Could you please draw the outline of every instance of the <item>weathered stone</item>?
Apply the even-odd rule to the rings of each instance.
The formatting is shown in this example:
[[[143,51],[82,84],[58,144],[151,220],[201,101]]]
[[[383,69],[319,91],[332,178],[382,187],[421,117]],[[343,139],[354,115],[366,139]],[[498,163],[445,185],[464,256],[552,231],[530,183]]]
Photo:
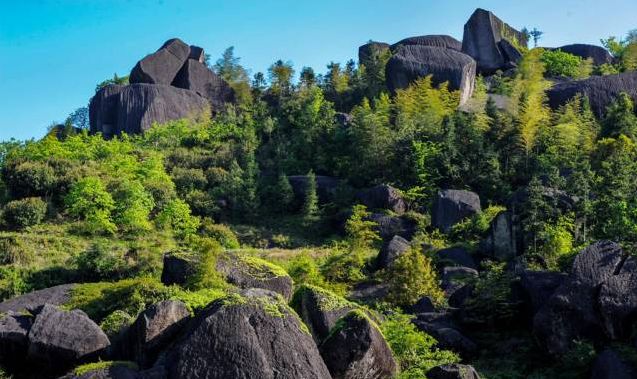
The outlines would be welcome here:
[[[637,101],[637,72],[633,71],[614,75],[596,76],[581,80],[558,83],[548,90],[547,93],[549,104],[554,110],[560,107],[579,94],[588,98],[592,110],[598,117],[602,117],[606,112],[606,108],[614,101],[618,98],[621,93],[626,93],[635,101]]]
[[[434,306],[432,301],[429,297],[425,296],[420,299],[413,305],[410,308],[410,312],[414,314],[430,313],[435,312],[435,306]]]
[[[0,316],[0,364],[8,368],[17,368],[24,363],[24,359],[28,350],[28,335],[33,319],[31,316],[17,312],[9,311]]]
[[[398,42],[391,46],[391,50],[395,50],[402,46],[413,45],[438,47],[460,51],[462,50],[462,43],[456,39],[450,36],[446,35],[427,35],[423,36],[419,36],[406,38]]]
[[[119,99],[119,95],[126,86],[110,84],[98,90],[91,100],[89,106],[90,133],[101,133],[105,136],[109,137],[116,134],[118,118],[117,113]]]
[[[499,70],[503,70],[514,66],[515,62],[510,60],[508,55],[501,48],[500,42],[503,40],[508,40],[510,45],[526,46],[528,42],[526,36],[502,21],[492,13],[483,9],[477,9],[472,15],[464,27],[463,46],[462,51],[475,59],[477,63],[478,72],[489,74]]]
[[[473,216],[481,211],[480,200],[479,196],[473,192],[462,190],[443,190],[438,192],[434,202],[432,213],[432,225],[445,233],[451,232],[451,227],[466,218]]]
[[[418,79],[431,75],[433,85],[439,85],[448,81],[450,89],[460,91],[460,105],[464,104],[471,98],[474,89],[476,70],[476,63],[471,57],[455,50],[438,47],[414,45],[400,46],[386,65],[386,78],[389,89],[393,92],[399,89],[404,89]]]
[[[584,59],[591,59],[595,65],[609,64],[613,62],[613,58],[608,51],[604,48],[600,46],[585,44],[573,44],[569,45],[565,45],[556,49],[567,53],[575,55]]]
[[[390,240],[385,242],[382,247],[377,257],[376,262],[378,268],[383,269],[387,268],[397,259],[405,252],[409,249],[411,245],[409,241],[399,236],[395,236]]]
[[[291,304],[310,331],[316,343],[319,344],[328,336],[331,329],[336,325],[337,321],[351,311],[357,309],[356,305],[337,295],[318,287],[307,285],[302,285],[295,293]]]
[[[373,213],[369,218],[369,220],[376,223],[375,229],[383,240],[387,240],[392,238],[397,235],[407,240],[411,238],[415,232],[416,225],[414,221],[401,217],[392,216],[380,213]]]
[[[253,288],[259,288],[269,290],[278,293],[288,300],[291,298],[293,286],[293,280],[282,268],[261,259],[240,254],[227,253],[220,256],[217,260],[217,269],[225,278],[230,283],[240,288],[246,289]]]
[[[447,288],[445,292],[448,297],[447,301],[448,301],[449,306],[456,308],[460,308],[464,307],[465,303],[473,296],[474,292],[474,284],[461,284],[459,285],[454,285]]]
[[[593,364],[591,379],[633,379],[637,378],[637,374],[632,367],[628,366],[619,356],[616,352],[610,349],[607,349],[598,355]]]
[[[464,283],[473,279],[477,278],[479,275],[478,271],[474,269],[460,266],[461,267],[444,267],[442,275],[442,289],[447,288],[452,286],[455,282],[459,282]]]
[[[389,292],[389,287],[386,283],[367,282],[359,283],[355,285],[346,298],[359,303],[368,304],[376,303],[382,301],[388,296]]]
[[[353,311],[342,318],[320,346],[321,355],[334,379],[356,379],[360,378],[377,379],[393,378],[398,370],[397,364],[394,360],[393,355],[382,334],[374,323],[361,311]]]
[[[254,378],[273,379],[278,378],[327,379],[331,377],[310,334],[305,330],[300,320],[277,294],[266,290],[248,290],[240,294],[230,295],[214,302],[201,312],[178,342],[166,354],[164,361],[168,379],[189,378],[223,379],[230,378]]]
[[[188,59],[192,59],[197,61],[201,63],[205,63],[205,52],[203,48],[197,46],[191,45],[190,48],[190,53]]]
[[[400,190],[388,185],[379,185],[372,188],[360,191],[356,195],[358,200],[369,209],[383,209],[390,210],[399,215],[403,214],[407,209],[407,204]]]
[[[63,311],[52,305],[43,305],[41,312],[37,315],[28,335],[29,339],[28,357],[30,361],[39,366],[47,367],[55,371],[64,371],[79,362],[94,358],[98,358],[110,345],[108,338],[102,331],[86,314],[79,310],[69,311]]]
[[[191,53],[190,47],[182,41],[176,38],[167,41],[161,48],[154,53],[147,56],[138,62],[131,72],[129,79],[130,84],[141,83],[170,85],[179,71],[187,60]]]
[[[522,59],[523,55],[512,43],[505,39],[502,39],[498,44],[498,46],[503,55],[506,60],[512,64],[517,64]]]
[[[386,43],[380,42],[370,42],[366,44],[361,46],[360,46],[358,51],[359,63],[363,65],[368,66],[379,59],[383,54],[390,54],[390,45]]]
[[[633,324],[637,315],[637,271],[630,273],[622,273],[611,277],[602,284],[598,298],[598,303],[602,320],[604,324],[608,336],[613,339],[619,339],[630,336]]]
[[[114,362],[107,367],[99,368],[86,372],[78,373],[73,372],[62,377],[59,379],[146,379],[137,371],[125,364],[120,362]]]
[[[0,313],[5,313],[10,311],[19,312],[25,311],[32,312],[36,312],[40,308],[46,304],[55,305],[62,305],[69,301],[71,293],[76,284],[65,284],[32,292],[10,299],[0,303]]]
[[[595,287],[605,282],[620,271],[624,256],[621,246],[616,243],[608,241],[599,241],[587,247],[576,256],[571,269],[571,279],[576,280],[591,287]]]
[[[433,368],[427,372],[427,378],[432,379],[480,379],[480,377],[476,371],[473,366],[468,365],[456,364],[449,364],[445,365],[439,366]]]
[[[163,266],[161,278],[161,282],[166,285],[174,285],[172,284],[182,285],[186,284],[191,276],[195,273],[197,261],[190,257],[180,254],[169,253],[164,255],[163,260]]]
[[[470,254],[466,248],[462,247],[452,247],[444,249],[437,252],[437,260],[445,266],[450,265],[467,267],[473,269],[477,269],[477,265],[471,254]]]
[[[418,329],[430,335],[436,339],[438,343],[437,345],[440,349],[451,350],[459,353],[465,356],[473,356],[477,351],[477,345],[459,331],[453,327],[445,324],[425,322],[417,320],[413,323],[418,327]]]
[[[222,111],[226,103],[231,103],[235,101],[234,91],[227,82],[213,72],[202,63],[196,60],[188,59],[177,75],[172,83],[173,86],[193,91],[206,98],[211,104],[213,112],[217,112]]]
[[[541,271],[533,271],[525,270],[520,275],[520,285],[529,298],[532,311],[534,315],[548,300],[560,285],[567,279],[567,275],[559,272]]]

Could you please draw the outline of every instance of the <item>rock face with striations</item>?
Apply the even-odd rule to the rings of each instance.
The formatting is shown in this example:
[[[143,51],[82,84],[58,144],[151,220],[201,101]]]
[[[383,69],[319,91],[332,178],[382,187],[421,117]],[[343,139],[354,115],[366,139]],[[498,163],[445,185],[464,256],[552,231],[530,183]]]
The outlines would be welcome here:
[[[456,39],[450,36],[446,35],[426,35],[424,36],[419,36],[406,38],[398,42],[391,46],[391,49],[394,50],[401,46],[412,45],[429,46],[438,47],[460,51],[462,50],[462,43]]]
[[[603,116],[606,112],[606,108],[622,93],[626,93],[635,101],[637,101],[637,72],[626,72],[621,74],[597,76],[582,80],[559,83],[547,91],[548,98],[550,106],[555,109],[564,104],[579,94],[588,97],[593,112],[599,117]]]
[[[487,74],[493,73],[498,70],[503,70],[515,67],[516,62],[509,49],[516,45],[527,46],[527,37],[501,20],[492,13],[483,9],[477,9],[470,18],[464,27],[463,46],[462,51],[475,59],[477,63],[477,67],[479,72]],[[500,42],[506,39],[509,43],[502,48]]]
[[[609,64],[613,62],[613,58],[608,51],[604,48],[600,46],[584,44],[572,44],[556,48],[558,50],[578,56],[584,59],[592,59],[594,65]]]
[[[31,327],[33,320],[31,316],[18,312],[10,311],[5,314],[0,316],[0,363],[5,367],[17,369],[23,363],[27,353],[28,347],[28,333]]]
[[[212,109],[215,112],[223,109],[224,104],[234,102],[234,92],[231,86],[202,63],[189,58],[177,75],[172,84],[173,86],[193,91],[206,98],[211,103]]]
[[[70,298],[72,290],[76,286],[73,284],[65,284],[28,293],[5,301],[0,304],[0,313],[5,313],[10,311],[19,312],[27,311],[30,312],[34,312],[46,304],[55,305],[57,306],[65,304]]]
[[[433,368],[427,372],[427,378],[434,379],[480,379],[480,377],[476,371],[473,366],[468,365],[456,364],[449,364],[445,365],[439,366]]]
[[[320,345],[320,352],[331,374],[333,379],[356,379],[360,378],[371,379],[392,379],[397,372],[397,365],[394,359],[390,348],[375,324],[361,311],[352,311],[341,319],[324,342]]]
[[[399,47],[386,66],[386,78],[389,89],[393,92],[407,87],[419,78],[431,75],[433,84],[438,85],[448,81],[450,89],[460,91],[460,105],[464,104],[473,94],[476,71],[476,62],[469,56],[458,51],[435,46],[407,45]]]
[[[434,201],[432,213],[432,225],[437,228],[446,233],[450,232],[452,227],[457,223],[468,217],[475,215],[481,211],[480,198],[476,193],[464,190],[450,190],[445,190],[439,191]]]
[[[389,210],[399,215],[403,214],[407,209],[407,204],[403,197],[402,193],[397,189],[388,185],[379,185],[362,191],[361,191],[356,194],[356,198],[369,209],[384,209]]]
[[[184,64],[191,54],[190,46],[176,38],[166,41],[163,46],[154,53],[147,56],[138,62],[130,73],[129,81],[131,84],[138,83],[159,84],[170,85]]]
[[[226,379],[231,378],[261,378],[265,379],[286,378],[311,379],[331,379],[330,374],[321,357],[315,343],[298,318],[279,296],[269,291],[253,289],[215,301],[200,313],[179,341],[167,353],[163,363],[169,379],[188,378]]]

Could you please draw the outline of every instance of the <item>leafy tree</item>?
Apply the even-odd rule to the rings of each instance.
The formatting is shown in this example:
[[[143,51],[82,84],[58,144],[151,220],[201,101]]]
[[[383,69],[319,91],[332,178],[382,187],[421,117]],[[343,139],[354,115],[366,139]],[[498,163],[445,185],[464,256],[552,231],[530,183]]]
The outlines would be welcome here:
[[[606,116],[603,121],[602,126],[602,136],[615,138],[622,134],[634,140],[637,138],[637,117],[635,114],[634,104],[630,96],[625,93],[623,93],[608,107]]]
[[[425,255],[417,248],[410,248],[399,257],[387,270],[387,279],[389,286],[389,295],[388,299],[394,304],[403,307],[408,307],[413,305],[422,297],[427,296],[436,304],[442,304],[444,300],[444,292],[439,288],[438,279],[430,258]]]
[[[302,87],[306,88],[311,87],[317,84],[317,79],[316,75],[314,71],[311,67],[303,67],[300,73],[300,83]]]
[[[546,69],[546,74],[552,77],[565,76],[579,79],[589,77],[592,71],[592,60],[585,60],[575,55],[558,50],[547,50],[542,53],[541,60],[544,64]]]
[[[120,230],[125,232],[136,233],[151,230],[152,226],[149,220],[150,214],[155,205],[153,198],[145,189],[142,184],[136,181],[124,181],[117,184],[114,194],[114,198],[116,205],[114,209],[114,220]]]
[[[80,180],[73,185],[65,199],[65,203],[69,214],[84,221],[83,229],[90,234],[114,233],[117,229],[111,218],[111,212],[115,209],[115,204],[113,199],[100,179],[96,177],[87,177]]]
[[[284,62],[281,60],[277,60],[268,70],[269,76],[271,84],[270,89],[275,95],[280,96],[284,96],[289,95],[292,89],[292,79],[294,74],[294,70],[292,66],[291,62]]]
[[[71,124],[72,126],[77,128],[82,129],[88,130],[90,126],[89,121],[89,112],[88,107],[80,107],[70,114],[67,119],[67,123]]]
[[[316,177],[312,170],[307,175],[307,186],[304,193],[305,197],[302,211],[304,222],[308,225],[314,225],[319,220],[320,216],[320,210],[318,204],[317,186]]]
[[[212,68],[216,73],[229,83],[234,90],[239,104],[249,104],[252,100],[252,95],[250,85],[249,76],[247,70],[240,65],[240,58],[235,56],[233,45],[225,50],[220,59],[218,59]]]
[[[355,205],[352,210],[352,214],[346,222],[345,228],[348,238],[353,250],[359,250],[370,249],[373,245],[382,240],[374,227],[377,227],[377,223],[368,220],[371,215],[364,205]]]
[[[185,238],[196,233],[200,225],[200,219],[192,215],[189,207],[187,203],[180,199],[176,199],[167,204],[167,205],[159,214],[156,219],[158,225],[163,228],[168,228],[174,231],[175,235],[180,238]]]
[[[528,31],[528,33],[533,39],[535,48],[536,47],[538,47],[538,43],[541,38],[544,34],[545,33],[541,31],[536,28],[534,28],[530,31]]]
[[[7,225],[11,228],[21,229],[41,223],[46,216],[47,204],[41,198],[33,197],[11,201],[5,205],[2,214],[4,222]]]
[[[114,73],[113,78],[105,80],[100,83],[96,85],[95,92],[97,92],[104,87],[111,84],[116,85],[127,85],[129,82],[129,77],[128,75],[121,77]]]

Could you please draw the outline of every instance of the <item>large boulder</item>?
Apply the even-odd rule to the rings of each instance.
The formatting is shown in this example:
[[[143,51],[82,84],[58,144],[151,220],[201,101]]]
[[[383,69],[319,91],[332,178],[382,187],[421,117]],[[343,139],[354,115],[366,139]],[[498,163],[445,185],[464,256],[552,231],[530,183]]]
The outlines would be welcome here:
[[[320,346],[321,355],[334,379],[356,379],[360,378],[371,379],[386,379],[393,378],[398,369],[391,350],[377,326],[361,311],[352,311],[340,320]]]
[[[618,339],[624,336],[630,335],[634,322],[637,317],[637,271],[621,273],[613,276],[603,283],[599,292],[598,304],[603,324],[610,338]]]
[[[600,46],[585,44],[570,44],[572,45],[567,45],[557,48],[558,50],[578,56],[584,59],[591,59],[595,65],[609,64],[613,62],[613,58],[608,51],[604,48]]]
[[[477,63],[477,67],[479,72],[487,74],[492,73],[498,70],[504,70],[515,66],[516,62],[510,59],[511,53],[502,48],[501,41],[508,39],[509,43],[505,48],[516,46],[526,46],[528,42],[525,35],[510,26],[497,17],[492,13],[483,9],[477,9],[472,15],[464,27],[463,46],[462,51],[475,59]]]
[[[637,378],[637,374],[634,369],[626,364],[619,356],[616,352],[610,349],[607,349],[598,355],[593,364],[591,376],[591,379],[633,379]]]
[[[19,312],[27,311],[33,313],[46,304],[55,305],[59,306],[67,303],[70,299],[72,291],[76,284],[66,284],[30,292],[30,293],[13,298],[0,303],[0,313],[5,313],[10,311]]]
[[[432,213],[432,225],[445,233],[450,232],[452,227],[459,222],[466,218],[473,216],[481,211],[480,199],[477,194],[469,191],[461,190],[448,190],[439,191],[434,201]]]
[[[423,36],[418,36],[406,38],[398,42],[391,46],[391,49],[394,50],[401,46],[414,45],[439,47],[458,51],[462,51],[462,43],[456,39],[450,36],[446,35],[427,35]]]
[[[28,334],[33,320],[31,316],[26,314],[12,311],[9,311],[0,316],[0,364],[11,369],[18,368],[23,362],[28,350]]]
[[[218,258],[216,268],[225,278],[228,282],[240,288],[246,289],[253,288],[259,288],[269,290],[280,294],[287,300],[291,299],[293,287],[293,281],[286,271],[280,267],[259,258],[243,254],[226,253]]]
[[[557,272],[545,271],[535,271],[525,270],[520,273],[520,286],[528,298],[530,304],[530,308],[533,314],[543,307],[543,306],[556,290],[567,279],[567,274]]]
[[[313,379],[331,379],[330,374],[321,357],[315,343],[294,311],[289,308],[281,297],[271,291],[251,289],[239,294],[233,294],[213,302],[199,314],[179,341],[167,353],[163,362],[169,379],[190,378],[224,379],[229,378],[261,378],[265,379],[286,378]]]
[[[64,311],[52,305],[46,304],[35,319],[28,335],[29,339],[28,359],[38,366],[49,368],[54,371],[63,371],[79,362],[98,358],[110,345],[109,339],[99,327],[86,314],[79,310],[69,311]]]
[[[122,338],[120,351],[123,356],[135,361],[142,367],[149,367],[154,363],[158,355],[175,337],[182,329],[189,317],[190,313],[183,302],[174,300],[167,300],[152,305],[139,315],[134,323],[126,330],[124,338]]]
[[[161,282],[166,285],[182,285],[186,284],[192,275],[196,272],[197,262],[194,258],[182,253],[166,253],[163,258],[163,267],[161,277]]]
[[[83,368],[82,366],[72,372],[60,378],[61,379],[146,379],[146,377],[142,375],[134,368],[134,364],[130,362],[104,362],[101,364],[97,364],[94,368],[90,367]]]
[[[385,242],[382,247],[377,257],[376,262],[377,268],[382,269],[387,268],[392,265],[394,261],[398,258],[411,247],[411,243],[407,240],[402,237],[398,236],[394,236],[391,240]]]
[[[234,102],[234,91],[227,82],[213,72],[200,61],[192,59],[188,59],[179,72],[172,83],[173,86],[193,91],[209,100],[211,104],[213,112],[217,112],[223,109],[225,104]]]
[[[476,371],[473,366],[460,364],[445,364],[447,365],[438,366],[433,368],[427,372],[427,378],[432,379],[480,379],[480,377]]]
[[[301,318],[310,331],[315,341],[319,344],[328,336],[331,329],[336,325],[337,321],[351,311],[357,309],[357,305],[339,296],[321,288],[309,285],[303,285],[297,289],[291,302],[291,305]]]
[[[166,41],[162,47],[152,54],[148,55],[137,63],[131,72],[129,79],[129,83],[141,83],[170,85],[179,71],[191,54],[190,46],[176,38]]]
[[[90,133],[101,133],[106,137],[111,137],[117,133],[118,114],[117,113],[119,102],[119,95],[126,86],[111,84],[99,89],[90,101],[89,108]]]
[[[380,42],[373,42],[373,41],[361,46],[360,46],[358,51],[359,63],[363,65],[368,66],[379,59],[382,55],[386,54],[390,54],[390,45],[386,43]]]
[[[403,214],[407,209],[407,204],[400,190],[388,185],[379,185],[374,187],[360,191],[356,194],[356,198],[369,209],[383,209],[390,210],[399,215]]]
[[[401,217],[393,216],[381,213],[374,213],[370,215],[369,220],[375,223],[375,229],[383,240],[388,240],[394,238],[394,236],[399,236],[405,239],[411,239],[415,233],[416,223],[412,220],[405,217]]]
[[[397,90],[406,88],[419,78],[431,75],[433,84],[438,85],[448,81],[450,89],[460,91],[460,105],[464,104],[471,98],[474,89],[476,70],[476,62],[469,56],[458,51],[434,46],[406,45],[398,48],[386,66],[386,78],[389,89],[393,92]]]
[[[478,267],[473,257],[469,251],[465,248],[460,246],[453,246],[455,247],[446,248],[441,250],[437,252],[436,256],[438,262],[444,266],[460,266],[467,267],[473,269],[477,269]]]
[[[635,101],[637,101],[637,72],[632,71],[613,75],[595,76],[586,79],[574,81],[568,81],[557,84],[547,91],[549,105],[554,109],[560,107],[579,94],[588,98],[593,112],[600,118],[606,113],[606,108],[622,93],[626,93]]]

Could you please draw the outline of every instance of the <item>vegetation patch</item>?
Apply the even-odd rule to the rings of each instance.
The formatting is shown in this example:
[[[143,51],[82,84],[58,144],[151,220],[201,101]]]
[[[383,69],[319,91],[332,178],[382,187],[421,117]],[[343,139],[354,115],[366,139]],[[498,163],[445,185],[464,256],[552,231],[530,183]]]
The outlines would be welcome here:
[[[108,369],[117,366],[123,366],[135,371],[137,371],[140,369],[136,363],[128,361],[100,361],[102,362],[90,363],[86,364],[76,367],[73,371],[75,375],[80,376],[84,375],[91,372],[101,370]]]

